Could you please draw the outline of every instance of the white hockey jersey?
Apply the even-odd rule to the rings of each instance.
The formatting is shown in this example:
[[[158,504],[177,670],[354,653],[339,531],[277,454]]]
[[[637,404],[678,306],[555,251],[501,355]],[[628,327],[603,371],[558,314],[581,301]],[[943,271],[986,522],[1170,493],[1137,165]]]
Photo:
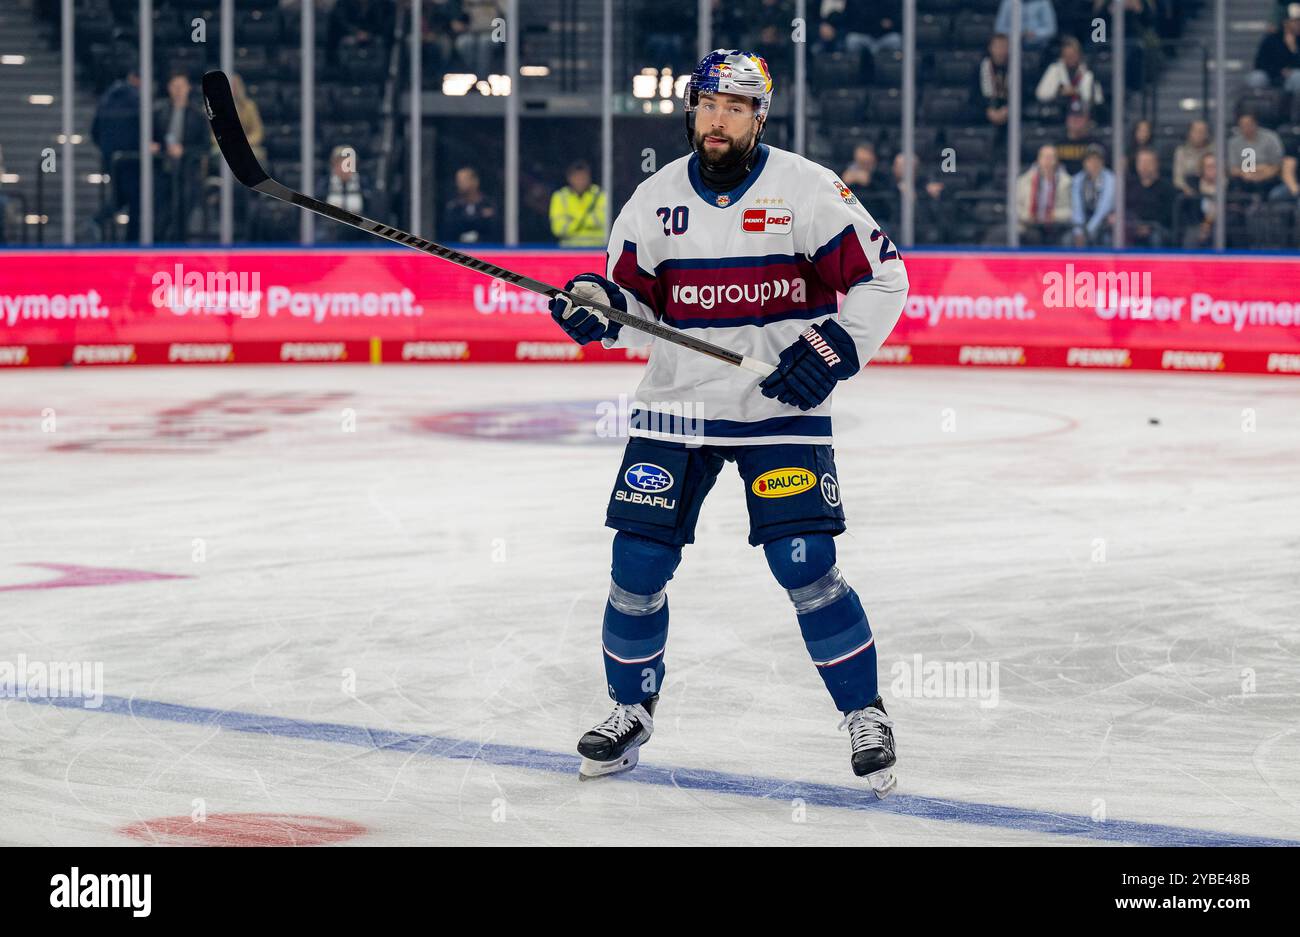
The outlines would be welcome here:
[[[629,311],[648,320],[657,320],[727,348],[774,364],[807,326],[834,317],[855,341],[859,361],[865,365],[891,332],[904,307],[909,282],[897,249],[836,174],[794,153],[762,145],[754,168],[739,187],[722,194],[705,187],[694,153],[668,164],[640,185],[613,223],[605,275],[622,289]],[[630,435],[709,445],[832,443],[831,398],[813,410],[802,411],[762,395],[755,374],[625,327],[603,341],[606,348],[653,345],[631,414]],[[846,294],[838,310],[838,293]]]

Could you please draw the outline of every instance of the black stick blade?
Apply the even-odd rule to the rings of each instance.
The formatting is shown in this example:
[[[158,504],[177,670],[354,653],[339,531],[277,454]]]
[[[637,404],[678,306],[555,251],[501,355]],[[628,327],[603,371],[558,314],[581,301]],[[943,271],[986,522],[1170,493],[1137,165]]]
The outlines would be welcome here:
[[[253,189],[270,178],[256,158],[240,121],[227,76],[221,70],[212,70],[203,75],[202,86],[208,119],[221,151],[235,178],[244,185]]]

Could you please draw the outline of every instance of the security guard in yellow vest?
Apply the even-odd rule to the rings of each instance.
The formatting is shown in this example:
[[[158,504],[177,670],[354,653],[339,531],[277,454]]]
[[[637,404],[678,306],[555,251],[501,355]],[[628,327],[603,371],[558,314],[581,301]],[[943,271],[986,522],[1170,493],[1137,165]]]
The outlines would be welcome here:
[[[577,160],[569,166],[566,175],[568,185],[552,193],[549,213],[552,233],[563,247],[604,247],[607,204],[605,193],[598,186],[593,184],[590,166],[585,160]]]

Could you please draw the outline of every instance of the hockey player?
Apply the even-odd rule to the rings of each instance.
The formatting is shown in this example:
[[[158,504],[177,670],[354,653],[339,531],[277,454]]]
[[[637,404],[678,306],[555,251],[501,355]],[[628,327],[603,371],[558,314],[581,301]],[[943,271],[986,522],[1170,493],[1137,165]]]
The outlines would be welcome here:
[[[861,602],[835,565],[834,537],[846,529],[833,456],[830,397],[837,382],[853,377],[881,346],[903,310],[909,282],[897,250],[837,175],[795,154],[761,143],[773,92],[767,63],[755,54],[717,49],[697,64],[684,95],[691,153],[667,165],[638,187],[613,224],[605,272],[581,274],[565,286],[574,293],[780,365],[766,379],[668,343],[654,344],[636,400],[653,402],[630,413],[630,436],[608,507],[606,524],[614,530],[611,586],[603,620],[604,667],[615,710],[578,742],[584,778],[631,769],[651,733],[663,677],[669,614],[665,589],[693,535],[701,504],[726,462],[735,462],[746,486],[751,545],[763,547],[771,572],[788,593],[809,652],[850,734],[852,768],[882,798],[895,787],[893,726],[877,690],[877,648]],[[576,342],[626,348],[652,339],[564,296],[551,302],[552,317]]]

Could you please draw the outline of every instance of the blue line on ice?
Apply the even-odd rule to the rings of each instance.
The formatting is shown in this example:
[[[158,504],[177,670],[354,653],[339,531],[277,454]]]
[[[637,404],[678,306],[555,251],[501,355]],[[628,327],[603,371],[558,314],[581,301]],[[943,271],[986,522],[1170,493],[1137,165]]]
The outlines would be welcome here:
[[[809,805],[881,812],[927,820],[952,822],[1132,845],[1155,846],[1300,846],[1300,841],[1120,820],[1096,822],[1085,816],[1053,813],[1022,808],[895,793],[882,802],[864,787],[845,787],[696,769],[658,767],[643,763],[632,772],[607,780],[655,785],[759,799],[776,798],[784,805],[798,797]],[[170,722],[219,727],[233,731],[351,745],[381,751],[398,751],[449,759],[475,759],[492,765],[576,775],[579,756],[518,746],[480,743],[465,740],[198,707],[141,699],[105,696],[100,709],[88,710]],[[82,709],[83,699],[31,697],[29,701]]]

